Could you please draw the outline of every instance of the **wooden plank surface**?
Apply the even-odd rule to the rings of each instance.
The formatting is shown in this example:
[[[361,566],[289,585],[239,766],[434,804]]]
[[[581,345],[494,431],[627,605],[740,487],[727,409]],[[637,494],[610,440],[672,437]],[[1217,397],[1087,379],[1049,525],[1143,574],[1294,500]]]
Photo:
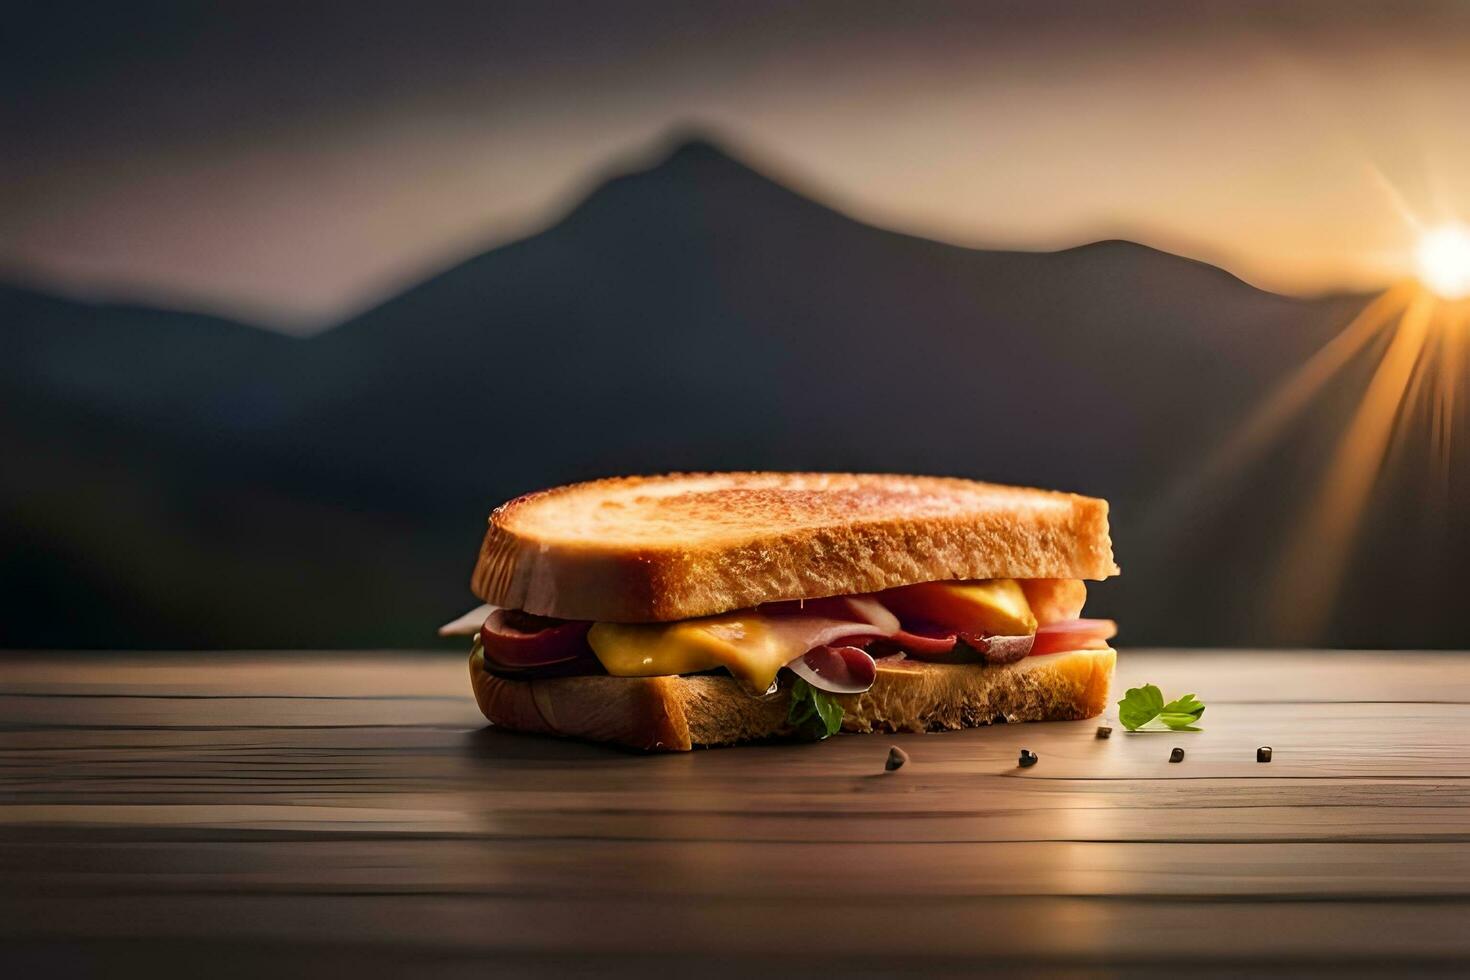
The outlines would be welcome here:
[[[432,654],[6,655],[0,662],[0,975],[306,975],[339,968],[357,975],[628,974],[691,968],[703,975],[1028,972],[1057,974],[1218,972],[1464,970],[1470,959],[1470,654],[1123,651],[1119,688],[1148,681],[1207,701],[1203,733],[1094,736],[1096,722],[1011,726],[948,735],[842,737],[817,745],[779,745],[650,757],[487,730],[469,695],[463,658]],[[881,771],[889,744],[903,745],[912,761],[895,774]],[[1022,745],[1041,755],[1034,769],[1014,765]],[[1275,747],[1271,765],[1254,762],[1261,744]],[[1166,761],[1175,744],[1187,749],[1183,764]]]

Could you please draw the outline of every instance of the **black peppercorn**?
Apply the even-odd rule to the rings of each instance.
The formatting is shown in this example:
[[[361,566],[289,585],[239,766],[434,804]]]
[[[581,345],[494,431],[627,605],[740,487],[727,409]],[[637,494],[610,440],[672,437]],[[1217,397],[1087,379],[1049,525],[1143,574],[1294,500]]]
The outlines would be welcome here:
[[[1035,765],[1039,757],[1034,753],[1027,749],[1022,748],[1020,752],[1019,763],[1019,767],[1026,768]]]
[[[1185,754],[1184,749],[1180,747],[1176,747],[1172,749],[1169,759],[1170,763],[1178,763],[1183,761]]]
[[[1267,746],[1257,748],[1256,759],[1257,763],[1269,763],[1272,759],[1272,747]]]

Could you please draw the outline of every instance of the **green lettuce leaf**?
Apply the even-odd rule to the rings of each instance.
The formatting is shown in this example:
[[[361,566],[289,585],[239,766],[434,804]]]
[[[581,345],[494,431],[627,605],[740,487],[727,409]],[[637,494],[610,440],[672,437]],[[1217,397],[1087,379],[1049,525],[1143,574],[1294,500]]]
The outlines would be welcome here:
[[[790,707],[787,720],[802,736],[815,740],[824,739],[840,731],[844,710],[833,695],[813,687],[801,678],[797,678],[790,691]]]
[[[1130,731],[1136,731],[1156,720],[1170,729],[1178,731],[1198,731],[1197,723],[1205,711],[1205,706],[1192,693],[1170,702],[1165,703],[1161,690],[1152,684],[1128,690],[1124,698],[1118,702],[1119,721]]]

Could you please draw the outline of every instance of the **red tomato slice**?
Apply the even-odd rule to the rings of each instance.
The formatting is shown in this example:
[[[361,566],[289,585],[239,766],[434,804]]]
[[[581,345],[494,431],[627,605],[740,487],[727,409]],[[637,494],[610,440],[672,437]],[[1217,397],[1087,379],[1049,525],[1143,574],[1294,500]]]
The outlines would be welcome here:
[[[568,664],[584,659],[596,663],[585,638],[592,622],[555,620],[497,608],[490,614],[480,632],[482,646],[487,664],[504,671],[530,670]]]

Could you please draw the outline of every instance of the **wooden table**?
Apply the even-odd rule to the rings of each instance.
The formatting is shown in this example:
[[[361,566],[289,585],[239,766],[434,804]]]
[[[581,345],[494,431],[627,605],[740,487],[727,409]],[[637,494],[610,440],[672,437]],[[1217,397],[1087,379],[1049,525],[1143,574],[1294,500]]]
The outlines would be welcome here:
[[[1011,726],[948,735],[840,737],[821,744],[751,747],[652,757],[486,730],[469,695],[463,657],[429,654],[6,655],[0,662],[0,976],[85,975],[314,976],[574,974],[865,976],[901,970],[935,976],[1045,968],[1052,974],[1167,972],[1176,977],[1312,968],[1455,971],[1470,965],[1470,654],[1298,654],[1124,650],[1118,689],[1148,681],[1207,701],[1203,733],[1094,736],[1096,722]],[[892,743],[911,753],[909,765],[885,775],[882,763]],[[1040,754],[1035,768],[1016,768],[1021,746]],[[1270,744],[1275,761],[1258,765],[1256,747]]]

